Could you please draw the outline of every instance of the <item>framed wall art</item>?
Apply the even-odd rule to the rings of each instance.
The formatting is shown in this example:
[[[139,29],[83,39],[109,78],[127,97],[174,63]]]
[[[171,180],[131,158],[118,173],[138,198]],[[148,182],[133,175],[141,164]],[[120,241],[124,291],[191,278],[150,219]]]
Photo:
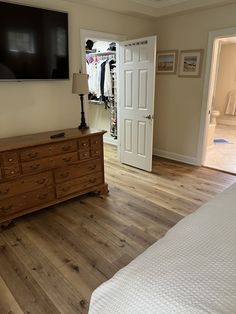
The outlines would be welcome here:
[[[196,78],[201,76],[202,63],[203,59],[204,50],[200,49],[201,50],[184,50],[180,52],[179,69],[179,77],[194,77]]]
[[[157,73],[160,74],[175,74],[177,69],[178,51],[176,50],[171,50],[169,51],[158,51],[157,54]]]

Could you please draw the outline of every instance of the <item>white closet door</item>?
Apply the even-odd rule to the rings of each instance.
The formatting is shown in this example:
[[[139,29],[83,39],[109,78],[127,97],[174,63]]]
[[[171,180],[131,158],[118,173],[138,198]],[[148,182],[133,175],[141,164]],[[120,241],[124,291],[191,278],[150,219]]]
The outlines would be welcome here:
[[[118,87],[119,127],[120,157],[120,162],[148,171],[152,171],[153,136],[153,125],[154,105],[156,62],[156,36],[127,41],[119,43],[118,48]]]

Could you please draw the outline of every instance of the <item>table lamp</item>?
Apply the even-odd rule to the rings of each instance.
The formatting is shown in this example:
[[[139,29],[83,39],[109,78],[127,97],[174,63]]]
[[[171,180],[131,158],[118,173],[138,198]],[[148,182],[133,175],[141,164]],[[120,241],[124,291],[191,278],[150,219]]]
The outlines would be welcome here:
[[[81,129],[85,129],[89,128],[86,123],[84,109],[84,95],[88,94],[89,93],[88,84],[88,75],[86,74],[78,73],[74,73],[73,76],[73,80],[72,93],[80,96],[81,104],[81,123],[78,128]]]

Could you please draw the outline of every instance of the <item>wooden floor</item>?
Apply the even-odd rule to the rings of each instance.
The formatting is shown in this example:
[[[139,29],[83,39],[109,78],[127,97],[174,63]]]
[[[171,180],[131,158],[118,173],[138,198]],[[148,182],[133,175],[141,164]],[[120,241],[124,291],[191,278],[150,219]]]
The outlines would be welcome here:
[[[184,217],[192,212],[217,194],[236,181],[236,177],[231,175],[204,168],[199,168],[157,158],[154,159],[154,168],[151,174],[117,163],[115,147],[106,146],[105,158],[106,166],[106,178],[110,191],[109,196],[89,196],[75,199],[21,218],[15,221],[14,225],[0,234],[0,314],[11,313],[53,314],[60,313],[87,313],[90,296],[92,291],[166,233],[166,231]]]

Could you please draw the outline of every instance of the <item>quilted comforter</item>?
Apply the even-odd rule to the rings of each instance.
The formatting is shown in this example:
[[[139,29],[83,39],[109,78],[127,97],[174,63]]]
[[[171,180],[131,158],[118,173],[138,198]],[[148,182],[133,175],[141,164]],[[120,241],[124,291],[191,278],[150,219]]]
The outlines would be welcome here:
[[[236,313],[236,183],[192,214],[186,217],[175,226],[160,240],[153,245],[124,268],[119,271],[114,277],[97,288],[92,295],[89,314],[169,314],[173,313],[178,314],[225,313],[231,314]]]

